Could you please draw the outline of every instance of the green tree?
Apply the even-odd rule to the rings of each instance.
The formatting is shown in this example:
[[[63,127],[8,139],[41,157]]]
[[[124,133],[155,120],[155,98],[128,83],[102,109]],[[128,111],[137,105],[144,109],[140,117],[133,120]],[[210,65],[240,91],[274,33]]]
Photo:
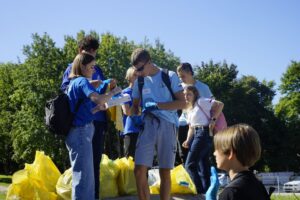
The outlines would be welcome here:
[[[17,109],[11,104],[10,97],[14,92],[12,75],[14,70],[19,65],[15,64],[0,64],[0,92],[1,90],[0,97],[0,167],[0,172],[7,174],[11,174],[17,167],[16,163],[10,158],[14,155],[13,154],[12,142],[10,133],[12,129],[12,124],[14,119],[14,115]]]
[[[64,167],[67,156],[63,140],[55,139],[53,135],[49,133],[44,124],[44,108],[46,100],[52,97],[57,93],[60,85],[62,73],[66,65],[66,63],[61,50],[55,46],[54,41],[46,34],[40,36],[37,34],[33,34],[33,43],[24,47],[24,53],[26,57],[25,63],[16,69],[13,78],[14,93],[11,96],[11,103],[17,110],[15,114],[11,132],[13,141],[14,154],[13,159],[20,163],[28,162],[32,162],[36,150],[42,150],[53,158],[59,167]]]
[[[275,111],[276,115],[284,121],[286,125],[285,135],[288,135],[288,140],[286,143],[286,148],[288,152],[286,155],[290,160],[290,168],[294,170],[299,170],[300,160],[300,149],[299,145],[300,137],[300,81],[300,62],[292,61],[290,65],[288,66],[287,70],[283,75],[281,79],[281,84],[279,88],[280,91],[283,96],[280,98],[279,102],[275,107]]]
[[[149,44],[147,44],[147,40],[143,45],[144,47],[148,49],[151,55],[152,61],[160,67],[165,68],[172,70],[176,72],[176,69],[180,62],[179,58],[174,55],[174,53],[169,50],[167,51],[164,46],[160,41],[158,38],[155,42],[154,46],[152,46]]]

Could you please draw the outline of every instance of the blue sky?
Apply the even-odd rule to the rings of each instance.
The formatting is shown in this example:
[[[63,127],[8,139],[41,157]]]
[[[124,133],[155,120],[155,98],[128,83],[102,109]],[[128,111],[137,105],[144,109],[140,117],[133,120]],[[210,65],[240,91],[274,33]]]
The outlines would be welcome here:
[[[0,12],[0,25],[1,29],[0,46],[0,62],[17,62],[17,58],[24,59],[22,52],[23,45],[32,43],[31,33],[42,34],[46,31],[56,43],[58,47],[62,47],[64,43],[64,35],[75,36],[79,30],[89,31],[94,30],[100,34],[110,32],[119,37],[124,37],[137,43],[141,43],[147,37],[152,44],[158,37],[162,43],[184,62],[189,62],[193,65],[208,61],[221,62],[226,60],[228,64],[234,63],[238,66],[239,75],[253,75],[261,81],[265,79],[269,81],[274,80],[278,86],[280,82],[280,78],[292,60],[300,61],[300,0],[294,0],[253,0],[249,1],[233,0],[206,1],[198,0],[153,0],[149,1],[141,0],[101,0],[84,1],[72,0],[54,0],[44,1],[32,0],[22,1],[10,0],[1,3]],[[274,101],[278,102],[278,95]]]

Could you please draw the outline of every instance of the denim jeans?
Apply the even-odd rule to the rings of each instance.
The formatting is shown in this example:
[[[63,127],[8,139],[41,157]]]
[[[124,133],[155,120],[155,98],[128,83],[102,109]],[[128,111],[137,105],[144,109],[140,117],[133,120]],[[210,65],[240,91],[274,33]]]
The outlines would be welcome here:
[[[210,185],[210,169],[209,156],[211,149],[212,143],[212,139],[209,135],[209,131],[208,128],[201,129],[195,130],[193,139],[192,139],[186,161],[185,166],[186,169],[194,183],[196,187],[198,195],[199,194],[203,193],[202,194],[206,192]]]
[[[104,132],[107,128],[107,122],[98,121],[94,121],[93,123],[95,128],[92,142],[93,148],[93,152],[94,170],[95,190],[95,199],[99,199],[100,181],[100,176],[99,178],[100,172],[100,164],[103,151],[104,147]]]
[[[69,154],[72,170],[72,200],[91,200],[95,199],[94,194],[95,187],[94,184],[93,156],[92,145],[92,140],[94,132],[94,127],[92,123],[89,123],[84,126],[76,127],[72,127],[66,139],[66,144]]]

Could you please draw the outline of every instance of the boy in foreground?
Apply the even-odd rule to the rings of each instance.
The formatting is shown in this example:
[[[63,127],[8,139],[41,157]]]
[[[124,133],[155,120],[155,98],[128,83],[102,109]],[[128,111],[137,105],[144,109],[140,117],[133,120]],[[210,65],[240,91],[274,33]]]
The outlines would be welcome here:
[[[217,167],[228,172],[231,182],[226,186],[220,194],[218,199],[221,200],[270,200],[270,197],[264,186],[249,169],[249,167],[253,166],[260,157],[261,153],[261,148],[259,136],[255,130],[250,126],[246,124],[238,124],[225,129],[214,136],[214,146],[215,148],[214,155],[216,159]],[[206,200],[216,200],[219,184],[216,170],[212,166],[211,173],[211,185],[206,194]]]

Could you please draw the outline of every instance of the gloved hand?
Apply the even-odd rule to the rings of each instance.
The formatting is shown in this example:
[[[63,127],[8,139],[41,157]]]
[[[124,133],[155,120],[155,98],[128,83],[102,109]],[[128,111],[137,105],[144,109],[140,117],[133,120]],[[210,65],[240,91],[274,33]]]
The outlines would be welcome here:
[[[143,127],[143,122],[141,118],[141,116],[133,115],[134,116],[129,116],[133,122],[134,126],[140,129],[141,128]]]
[[[101,82],[104,84],[109,84],[111,81],[111,79],[107,79]]]
[[[142,110],[147,112],[159,109],[157,103],[155,102],[146,102],[145,105],[144,110]]]
[[[215,167],[212,166],[211,169],[211,175],[210,179],[211,183],[210,186],[207,191],[205,195],[205,199],[208,200],[217,200],[217,194],[219,187],[220,184],[218,178],[218,174]]]

